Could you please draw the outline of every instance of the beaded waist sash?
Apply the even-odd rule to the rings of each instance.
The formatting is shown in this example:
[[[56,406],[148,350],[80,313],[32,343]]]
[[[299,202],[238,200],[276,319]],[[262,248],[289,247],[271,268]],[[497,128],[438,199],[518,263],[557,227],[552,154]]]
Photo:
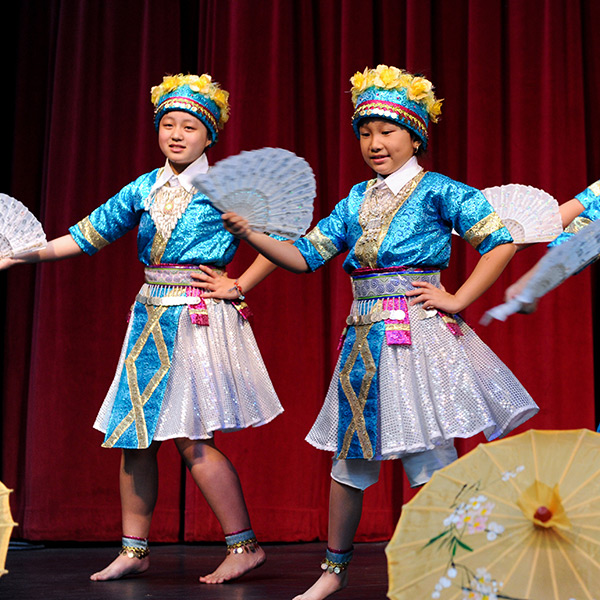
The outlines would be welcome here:
[[[351,276],[354,301],[349,315],[346,320],[347,326],[367,326],[384,320],[387,345],[399,345],[411,344],[411,331],[408,304],[405,296],[406,292],[415,289],[411,282],[418,281],[425,281],[439,287],[440,283],[440,271],[433,269],[424,269],[405,267],[395,267],[388,269],[376,269],[364,268],[355,270]],[[463,335],[454,317],[436,309],[419,309],[419,320],[440,316],[455,335]]]
[[[414,289],[411,281],[427,281],[439,287],[440,275],[439,270],[431,269],[421,269],[398,267],[391,270],[377,269],[356,269],[351,276],[354,299],[357,301],[368,300],[402,295],[407,291]]]
[[[178,306],[187,305],[192,323],[199,325],[208,325],[208,314],[205,301],[202,297],[203,289],[191,286],[195,280],[191,277],[192,273],[203,273],[197,265],[177,264],[160,264],[145,267],[145,283],[136,297],[136,301],[146,305],[159,306]],[[232,301],[233,305],[244,318],[248,318],[250,312],[246,302]],[[212,270],[221,275],[225,273],[224,269],[210,266]]]
[[[149,284],[159,285],[182,286],[189,285],[195,281],[191,276],[192,273],[197,274],[204,273],[196,265],[160,264],[145,267],[145,282]],[[224,274],[224,269],[212,267],[210,268],[219,274]]]

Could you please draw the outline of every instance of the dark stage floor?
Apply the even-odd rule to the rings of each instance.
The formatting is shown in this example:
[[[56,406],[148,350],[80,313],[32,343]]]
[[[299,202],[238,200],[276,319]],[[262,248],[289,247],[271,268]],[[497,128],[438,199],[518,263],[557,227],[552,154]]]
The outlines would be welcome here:
[[[268,558],[264,565],[237,582],[213,586],[197,583],[198,576],[209,572],[218,565],[224,554],[224,548],[219,545],[153,545],[152,550],[152,565],[147,573],[113,582],[90,582],[88,576],[108,564],[116,554],[118,547],[96,546],[51,546],[34,549],[9,549],[6,566],[10,573],[0,578],[0,600],[169,600],[173,599],[228,600],[290,600],[311,585],[319,574],[319,562],[325,545],[321,543],[310,544],[264,545]],[[357,544],[351,569],[349,587],[334,596],[335,600],[386,600],[387,576],[384,543]]]

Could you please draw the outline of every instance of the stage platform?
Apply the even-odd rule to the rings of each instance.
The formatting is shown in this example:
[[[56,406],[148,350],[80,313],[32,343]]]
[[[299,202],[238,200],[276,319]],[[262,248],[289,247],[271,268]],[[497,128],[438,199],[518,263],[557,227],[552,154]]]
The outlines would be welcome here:
[[[91,582],[88,575],[107,565],[119,550],[115,545],[76,545],[14,546],[9,549],[6,567],[10,573],[0,578],[0,600],[178,600],[184,599],[205,600],[290,600],[311,585],[319,574],[319,562],[325,546],[322,542],[301,544],[264,544],[268,562],[238,581],[227,584],[209,586],[198,583],[198,576],[212,571],[224,557],[224,546],[216,544],[152,545],[152,565],[146,573],[111,582]],[[334,596],[335,600],[385,600],[387,588],[387,569],[383,543],[357,544],[351,569],[349,587]]]

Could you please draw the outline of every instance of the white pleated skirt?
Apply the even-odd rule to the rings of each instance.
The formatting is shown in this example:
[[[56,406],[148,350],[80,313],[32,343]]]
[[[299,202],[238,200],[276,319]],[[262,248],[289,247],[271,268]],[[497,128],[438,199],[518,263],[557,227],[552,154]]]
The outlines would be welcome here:
[[[201,326],[192,324],[186,307],[181,311],[167,384],[153,440],[161,441],[174,438],[207,439],[212,437],[214,431],[233,431],[268,423],[283,411],[257,346],[251,327],[230,302],[206,299],[209,326]],[[117,393],[126,355],[131,327],[131,323],[127,331],[114,379],[93,426],[105,434]]]
[[[378,390],[379,412],[377,425],[378,435],[375,459],[390,459],[435,448],[454,438],[469,438],[482,431],[490,441],[502,437],[538,412],[539,408],[519,381],[507,367],[460,317],[456,317],[464,336],[456,336],[452,333],[439,315],[423,319],[423,312],[418,306],[408,306],[412,340],[412,345],[387,345],[384,337],[378,368]],[[338,424],[339,402],[338,386],[340,365],[338,361],[324,404],[306,440],[316,448],[334,452],[338,451]]]

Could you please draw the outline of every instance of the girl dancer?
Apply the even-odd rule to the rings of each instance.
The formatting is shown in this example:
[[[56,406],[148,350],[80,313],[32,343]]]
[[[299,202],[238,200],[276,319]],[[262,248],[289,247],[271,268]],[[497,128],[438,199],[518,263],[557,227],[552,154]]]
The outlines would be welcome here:
[[[496,280],[514,253],[512,238],[480,191],[436,173],[424,172],[416,158],[426,149],[428,119],[436,121],[441,107],[428,80],[396,68],[383,65],[353,75],[352,97],[355,109],[352,122],[364,161],[374,170],[376,178],[355,185],[328,217],[292,246],[252,231],[246,221],[233,213],[222,215],[229,230],[280,266],[296,272],[313,271],[341,252],[348,251],[343,267],[351,276],[354,295],[345,341],[325,403],[306,440],[317,447],[334,452],[329,511],[329,543],[318,582],[295,600],[321,600],[346,586],[353,539],[361,517],[363,490],[377,481],[381,459],[400,458],[412,486],[424,484],[434,471],[456,459],[453,437],[470,437],[483,430],[489,439],[499,438],[532,416],[539,409],[515,377],[457,314],[482,294]],[[471,275],[455,293],[446,292],[440,284],[440,270],[448,266],[453,227],[482,255]]]
[[[226,534],[227,557],[215,571],[199,579],[205,583],[220,583],[240,576],[265,562],[265,555],[252,530],[238,475],[228,458],[215,447],[213,431],[232,431],[269,422],[282,411],[251,332],[243,296],[276,267],[260,256],[235,282],[223,273],[240,243],[223,228],[219,212],[190,184],[194,176],[209,170],[205,149],[217,142],[218,131],[229,118],[228,94],[206,75],[170,76],[151,90],[159,147],[167,159],[164,166],[141,176],[69,230],[70,234],[51,241],[44,250],[0,263],[0,269],[22,262],[47,261],[94,253],[138,225],[138,257],[145,266],[145,282],[136,298],[114,380],[93,426],[105,433],[104,447],[122,448],[120,483],[123,528],[122,551],[106,568],[90,577],[94,580],[110,580],[149,569],[148,535],[157,495],[157,453],[162,441],[172,439]],[[199,275],[204,292],[191,286],[193,273]]]

